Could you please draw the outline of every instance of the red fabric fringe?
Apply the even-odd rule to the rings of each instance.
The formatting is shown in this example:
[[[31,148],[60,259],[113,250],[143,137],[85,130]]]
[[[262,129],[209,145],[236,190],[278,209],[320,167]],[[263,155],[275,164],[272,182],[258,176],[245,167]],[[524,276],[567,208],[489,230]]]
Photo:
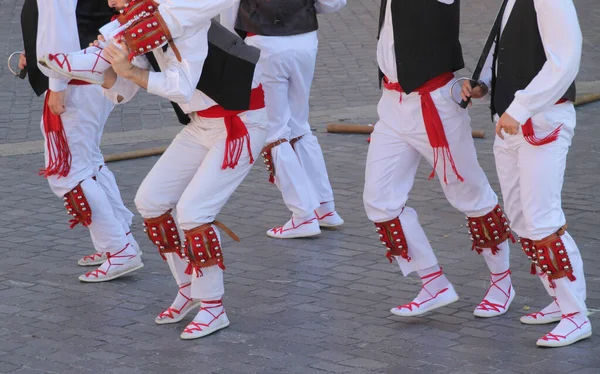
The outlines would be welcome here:
[[[196,115],[206,118],[223,118],[227,132],[226,145],[222,169],[231,168],[235,168],[239,162],[245,141],[250,159],[250,164],[254,163],[254,158],[252,154],[249,134],[245,125],[238,115],[246,111],[245,110],[239,111],[227,110],[217,105],[202,111],[198,111]],[[257,110],[265,107],[264,100],[264,92],[261,84],[260,86],[252,90],[250,100],[250,104],[248,110]]]
[[[431,96],[432,92],[444,86],[454,78],[453,73],[446,73],[430,80],[416,90],[421,96],[421,104],[424,123],[430,144],[432,146],[434,154],[433,170],[429,177],[430,179],[434,177],[437,165],[440,157],[440,152],[444,165],[444,183],[448,184],[446,173],[446,159],[450,164],[452,169],[459,181],[463,182],[464,178],[459,174],[452,156],[439,113]],[[386,77],[384,77],[384,87],[389,90],[394,90],[402,93],[404,92],[399,83],[390,83]]]
[[[563,125],[562,124],[545,137],[540,139],[534,134],[533,124],[530,118],[522,127],[523,135],[526,141],[530,144],[536,146],[540,146],[548,144],[553,142],[557,140]]]
[[[70,172],[72,157],[69,147],[67,137],[63,125],[61,117],[52,113],[48,105],[48,102],[51,91],[48,91],[46,95],[43,110],[43,121],[46,140],[46,146],[48,154],[48,162],[45,168],[40,170],[39,174],[47,178],[54,175],[58,175],[58,177],[66,177]]]

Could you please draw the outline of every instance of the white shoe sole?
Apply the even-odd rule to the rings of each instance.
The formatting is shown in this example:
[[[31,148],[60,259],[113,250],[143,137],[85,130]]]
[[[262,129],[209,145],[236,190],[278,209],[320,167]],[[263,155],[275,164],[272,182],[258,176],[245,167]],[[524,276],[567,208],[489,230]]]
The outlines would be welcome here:
[[[230,322],[228,320],[227,322],[219,326],[212,328],[208,328],[202,331],[192,334],[182,333],[180,336],[181,339],[186,340],[191,340],[201,338],[214,333],[229,326]]]
[[[504,311],[499,312],[491,311],[486,311],[480,310],[474,309],[476,310],[472,313],[477,317],[482,318],[490,318],[502,315],[508,312],[508,311],[513,300],[517,293],[513,291],[510,296],[507,305],[505,309],[504,307]]]
[[[581,340],[591,337],[592,333],[592,331],[588,331],[590,332],[585,333],[582,335],[577,337],[570,340],[558,341],[547,341],[539,339],[536,343],[537,346],[540,347],[555,348],[567,346],[575,343]]]
[[[85,274],[80,276],[79,279],[80,281],[90,283],[96,283],[110,281],[128,274],[140,269],[144,267],[144,263],[141,263],[141,264],[135,267],[125,270],[121,272],[115,273],[109,276],[98,278],[86,277]]]
[[[303,233],[289,234],[275,234],[271,232],[273,230],[268,230],[267,232],[267,236],[278,239],[291,239],[298,238],[311,237],[316,236],[321,234],[321,230],[316,231]]]
[[[531,318],[526,316],[522,316],[519,321],[523,324],[532,325],[540,325],[549,324],[553,323],[560,322],[561,318],[560,316],[558,317],[545,317],[538,319]],[[587,310],[586,316],[590,317],[589,316],[591,313]]]
[[[60,69],[56,67],[48,60],[47,55],[42,57],[37,60],[41,65],[59,74],[68,78],[83,81],[92,84],[100,85],[104,84],[103,75],[99,75],[102,77],[102,80],[98,79],[82,77],[65,71]]]
[[[196,308],[199,308],[201,305],[201,301],[198,301],[193,303],[188,307],[181,311],[181,313],[176,316],[177,317],[172,319],[170,318],[166,318],[158,319],[160,318],[155,318],[155,323],[159,325],[170,324],[177,323],[184,319],[187,314],[191,311]]]
[[[432,305],[428,307],[423,309],[419,309],[418,311],[400,310],[397,308],[393,308],[389,311],[394,315],[404,317],[410,317],[419,316],[424,314],[430,311],[446,306],[455,302],[459,300],[459,297],[455,292],[452,298],[438,304]]]
[[[328,223],[319,221],[319,226],[322,227],[327,228],[331,228],[338,227],[344,224],[345,222],[342,218],[341,221],[339,221],[335,223]]]

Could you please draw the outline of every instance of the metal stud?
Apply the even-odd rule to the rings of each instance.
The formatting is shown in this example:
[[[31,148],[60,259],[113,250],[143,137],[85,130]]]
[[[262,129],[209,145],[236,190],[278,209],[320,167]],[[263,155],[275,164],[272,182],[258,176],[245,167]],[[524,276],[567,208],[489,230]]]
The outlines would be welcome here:
[[[179,241],[175,241],[174,243],[175,245],[179,245],[181,243]]]
[[[220,257],[222,255],[220,253],[216,253],[216,257]]]
[[[568,270],[571,268],[568,266],[564,266],[564,270]]]
[[[174,226],[173,228],[172,226],[171,231],[177,231],[177,230]]]
[[[76,194],[78,193],[78,190],[74,189],[76,190],[73,190],[73,193]]]
[[[210,231],[209,233],[210,235],[214,234],[214,231]]]
[[[137,34],[136,33],[132,33],[131,36],[132,38],[136,38],[137,36]]]
[[[558,253],[562,255],[564,254],[564,250],[560,250]]]
[[[487,219],[488,222],[492,222],[493,220],[491,217]]]
[[[199,237],[195,237],[194,240],[199,240],[200,238]]]
[[[144,48],[139,48],[139,50],[138,48],[139,52],[144,52]]]
[[[556,245],[557,247],[561,247],[563,245],[559,242],[557,242]]]
[[[160,245],[161,244],[160,241],[155,241],[155,242],[156,245]]]
[[[394,227],[397,225],[394,223],[393,223],[389,226]]]
[[[214,249],[217,250],[219,249],[219,246],[215,246]]]
[[[214,238],[213,237],[212,242],[216,242],[217,240],[218,239]]]
[[[168,220],[167,222],[168,224],[172,224],[174,222],[172,220]]]
[[[396,239],[396,242],[401,242],[401,239]]]
[[[156,27],[158,24],[157,22],[153,22],[152,25]]]
[[[196,244],[196,247],[199,248],[201,247],[201,244]]]
[[[168,39],[164,36],[162,36],[161,39],[162,40],[164,41]]]
[[[152,227],[153,232],[154,231],[157,231],[157,227]]]
[[[379,234],[379,237],[382,238],[383,236],[383,234]]]
[[[207,261],[205,259],[201,259],[201,263],[205,263]]]
[[[159,234],[155,233],[154,232],[153,237],[157,237],[158,235]]]

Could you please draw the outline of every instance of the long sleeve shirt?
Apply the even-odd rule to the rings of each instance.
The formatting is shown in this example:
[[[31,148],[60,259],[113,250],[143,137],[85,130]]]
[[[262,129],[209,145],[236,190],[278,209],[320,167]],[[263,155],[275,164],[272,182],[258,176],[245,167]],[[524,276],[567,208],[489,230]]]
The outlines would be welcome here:
[[[39,57],[60,51],[64,53],[74,52],[80,50],[80,43],[78,33],[76,14],[77,0],[37,0],[38,12],[38,26],[36,52]],[[38,64],[38,66],[44,75],[49,78],[49,90],[57,92],[66,90],[69,79],[48,69]]]
[[[547,60],[538,74],[525,89],[516,92],[514,100],[506,111],[509,115],[522,124],[535,115],[555,104],[564,94],[575,79],[579,69],[582,47],[582,36],[575,8],[572,0],[534,0],[538,25]],[[493,52],[495,46],[493,46],[486,62],[480,79],[490,87],[492,78]],[[508,21],[516,0],[509,0],[502,21],[501,34]],[[527,58],[525,50],[523,58]]]
[[[233,0],[210,0],[211,5],[206,8],[202,17],[196,14],[191,17],[201,23],[192,23],[185,13],[190,11],[189,6],[176,9],[170,8],[171,15],[176,15],[178,25],[187,25],[177,32],[181,35],[173,40],[181,55],[182,61],[178,61],[170,47],[164,52],[160,48],[153,51],[161,71],[154,72],[145,56],[140,56],[134,59],[134,64],[143,69],[150,70],[148,80],[147,91],[177,103],[185,113],[190,113],[203,110],[216,105],[216,102],[196,88],[199,81],[208,51],[208,41],[207,34],[211,24],[211,19],[226,10],[225,5],[232,6]],[[105,95],[115,103],[125,103],[135,96],[140,87],[134,83],[118,76],[116,83],[109,89],[105,90]],[[253,81],[253,88],[258,86],[261,73],[257,68]],[[181,1],[163,0],[159,6],[159,10],[163,16],[163,5]],[[183,3],[205,3],[205,1],[190,2]],[[171,32],[170,25],[165,18]],[[120,95],[122,100],[118,101]]]

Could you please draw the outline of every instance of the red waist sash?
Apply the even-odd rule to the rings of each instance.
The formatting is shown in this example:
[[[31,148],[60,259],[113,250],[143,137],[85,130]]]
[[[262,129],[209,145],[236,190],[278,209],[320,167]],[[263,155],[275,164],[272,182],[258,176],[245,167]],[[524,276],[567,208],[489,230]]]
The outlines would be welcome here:
[[[431,92],[443,87],[451,81],[454,77],[453,73],[448,72],[430,80],[415,90],[421,97],[421,105],[425,128],[430,144],[433,149],[434,155],[433,170],[429,177],[430,179],[434,177],[436,168],[440,153],[441,153],[444,164],[444,182],[447,183],[446,170],[446,160],[447,158],[455,174],[460,182],[464,181],[463,177],[458,173],[450,151],[449,146],[438,110],[431,96]],[[392,83],[384,76],[384,88],[402,93],[404,92],[399,83]]]
[[[43,109],[43,117],[44,131],[46,139],[46,146],[48,153],[48,162],[45,168],[40,170],[39,174],[45,177],[56,175],[60,177],[66,177],[70,172],[72,157],[63,125],[62,120],[60,115],[56,115],[52,113],[48,105],[49,94],[50,90],[46,94]],[[78,80],[72,80],[67,84],[72,85],[89,85],[89,83]]]
[[[227,133],[226,146],[222,169],[233,168],[238,164],[243,149],[244,139],[246,142],[251,164],[254,162],[250,144],[250,137],[247,128],[239,116],[239,114],[243,113],[248,110],[257,110],[265,107],[263,86],[261,85],[251,91],[250,102],[249,109],[237,111],[224,109],[222,106],[217,105],[201,111],[196,112],[199,117],[210,118],[223,118]]]

